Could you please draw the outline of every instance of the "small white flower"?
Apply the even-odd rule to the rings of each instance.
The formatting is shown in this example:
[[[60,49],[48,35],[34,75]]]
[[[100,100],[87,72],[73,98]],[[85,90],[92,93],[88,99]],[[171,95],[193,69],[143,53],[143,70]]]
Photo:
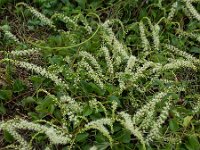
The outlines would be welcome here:
[[[149,49],[150,45],[145,33],[145,27],[142,21],[140,21],[139,24],[140,36],[142,41],[142,45],[144,49],[144,51],[147,51]]]
[[[186,52],[180,50],[174,46],[169,44],[164,44],[164,47],[174,53],[178,55],[183,57],[189,61],[199,64],[200,62],[200,60],[194,57],[190,54]]]
[[[107,47],[102,47],[101,49],[103,52],[105,56],[105,59],[107,64],[108,72],[111,74],[115,73],[114,72],[114,70],[112,60],[110,56],[109,51]]]
[[[200,20],[200,15],[191,3],[190,1],[186,0],[184,0],[185,2],[186,7],[192,15],[192,16],[198,20],[199,22]]]
[[[174,2],[172,5],[172,6],[167,18],[169,21],[172,20],[173,16],[174,17],[176,10],[178,6],[178,2]]]
[[[99,76],[92,68],[87,62],[83,60],[83,61],[80,62],[80,66],[84,67],[88,72],[88,74],[91,78],[92,79],[103,89],[104,88],[104,84],[103,83],[99,77]]]
[[[21,2],[17,4],[20,5],[24,5],[27,9],[28,7],[28,9],[33,15],[39,19],[40,19],[41,22],[45,24],[51,26],[49,27],[55,28],[55,26],[54,26],[52,21],[37,10],[34,8],[26,4],[26,3]]]
[[[12,51],[9,53],[13,56],[26,56],[34,54],[39,52],[41,49],[37,48],[33,48],[26,50],[22,50],[16,51],[18,50]]]
[[[24,68],[28,70],[31,70],[45,77],[50,79],[55,82],[56,85],[63,86],[67,88],[68,88],[68,85],[57,76],[56,75],[49,72],[44,68],[41,67],[34,64],[28,63],[29,62],[18,61],[16,60],[14,61],[10,59],[7,60],[18,66]]]
[[[5,37],[6,37],[11,40],[12,40],[17,43],[20,44],[22,44],[18,38],[13,34],[9,31],[5,30],[7,31],[4,31]]]
[[[127,63],[127,65],[125,69],[125,72],[131,72],[132,69],[135,64],[136,60],[136,57],[132,55],[131,55]]]
[[[100,66],[95,57],[93,56],[89,53],[85,51],[81,51],[80,53],[79,51],[80,56],[81,56],[85,59],[89,60],[91,64],[92,65],[96,68],[94,69],[97,69],[98,73],[101,74],[102,74],[102,71]]]

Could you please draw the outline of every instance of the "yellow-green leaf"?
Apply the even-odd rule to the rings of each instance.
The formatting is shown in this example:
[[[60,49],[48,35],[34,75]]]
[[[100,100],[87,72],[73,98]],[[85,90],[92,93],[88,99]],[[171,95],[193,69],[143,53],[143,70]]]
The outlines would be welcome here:
[[[183,122],[183,126],[186,127],[189,125],[193,117],[194,116],[189,116],[185,117]]]

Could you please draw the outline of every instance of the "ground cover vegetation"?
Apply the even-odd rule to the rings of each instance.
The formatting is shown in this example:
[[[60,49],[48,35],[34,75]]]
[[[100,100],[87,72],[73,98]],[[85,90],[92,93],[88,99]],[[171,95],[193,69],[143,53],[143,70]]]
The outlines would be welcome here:
[[[109,0],[105,1],[99,0],[1,0],[0,5],[0,114],[1,118],[0,125],[0,149],[14,149],[27,150],[31,149],[60,150],[76,149],[87,150],[105,150],[109,149],[120,150],[138,149],[143,150],[169,150],[173,149],[182,150],[200,150],[200,124],[199,120],[200,102],[200,49],[199,45],[200,39],[200,0]]]

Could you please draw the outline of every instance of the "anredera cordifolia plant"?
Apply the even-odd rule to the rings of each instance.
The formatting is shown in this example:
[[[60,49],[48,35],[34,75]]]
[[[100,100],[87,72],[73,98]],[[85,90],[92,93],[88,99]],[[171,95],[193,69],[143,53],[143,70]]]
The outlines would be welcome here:
[[[46,110],[54,117],[51,119],[42,118],[34,120],[29,120],[18,117],[5,121],[0,121],[0,129],[9,133],[17,142],[7,146],[7,148],[20,149],[34,149],[34,141],[39,134],[43,134],[47,137],[46,142],[45,149],[53,149],[53,145],[65,145],[69,149],[75,149],[79,146],[78,136],[84,135],[83,139],[89,143],[90,149],[101,149],[95,140],[91,141],[88,133],[92,134],[94,137],[100,134],[104,136],[105,148],[115,149],[120,141],[115,135],[120,131],[127,132],[132,135],[128,142],[137,144],[137,149],[147,149],[156,143],[163,143],[167,142],[172,145],[181,144],[182,139],[179,134],[175,135],[167,130],[173,126],[172,118],[184,119],[183,127],[187,127],[190,120],[198,114],[200,107],[199,93],[193,96],[193,105],[190,106],[192,111],[190,116],[185,116],[179,109],[180,93],[186,91],[190,84],[183,85],[181,80],[177,79],[176,73],[186,69],[198,72],[200,62],[199,58],[177,47],[167,40],[163,39],[163,24],[178,25],[176,29],[178,35],[199,41],[199,37],[197,33],[188,32],[183,30],[177,22],[173,22],[178,6],[184,11],[189,12],[187,15],[199,21],[200,15],[192,4],[197,2],[197,0],[192,0],[188,1],[177,1],[173,3],[168,14],[155,23],[149,17],[144,17],[136,22],[127,27],[119,19],[110,19],[102,22],[97,14],[91,13],[86,16],[79,14],[71,17],[60,13],[55,13],[50,19],[34,8],[25,3],[18,3],[17,7],[22,6],[33,14],[39,20],[52,30],[53,34],[59,35],[61,44],[48,41],[34,41],[27,40],[23,42],[2,25],[1,30],[5,37],[21,47],[23,49],[4,52],[5,56],[0,62],[2,64],[8,64],[16,67],[16,70],[22,68],[30,72],[48,79],[49,85],[37,88],[32,98],[37,100],[37,105],[35,109],[39,113]],[[138,51],[136,55],[127,43],[126,37],[126,33],[130,32],[136,28],[140,31],[135,33],[140,42],[134,44]],[[46,61],[47,66],[40,66],[24,59],[36,53]],[[119,39],[113,26],[119,25],[122,30],[123,39]],[[34,133],[27,139],[19,130],[29,130]],[[51,64],[55,55],[59,56],[60,63]],[[55,92],[48,91],[48,86],[55,88]],[[58,22],[62,22],[66,27],[58,27]],[[24,50],[23,46],[29,47]],[[159,1],[160,6],[163,1]]]

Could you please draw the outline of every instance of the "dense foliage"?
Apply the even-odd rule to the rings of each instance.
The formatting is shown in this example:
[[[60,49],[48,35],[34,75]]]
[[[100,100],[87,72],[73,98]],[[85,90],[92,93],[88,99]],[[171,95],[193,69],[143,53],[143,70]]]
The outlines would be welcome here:
[[[99,150],[109,149],[120,150],[139,149],[143,150],[166,149],[177,149],[200,150],[200,124],[199,120],[200,104],[200,49],[199,45],[200,39],[200,12],[199,0],[173,0],[169,1],[157,0],[110,0],[106,1],[96,0],[35,0],[31,1],[1,0],[0,5],[0,78],[0,113],[1,117],[0,128],[1,132],[0,139],[0,148],[5,149],[47,149],[60,149],[64,150],[71,149]]]

